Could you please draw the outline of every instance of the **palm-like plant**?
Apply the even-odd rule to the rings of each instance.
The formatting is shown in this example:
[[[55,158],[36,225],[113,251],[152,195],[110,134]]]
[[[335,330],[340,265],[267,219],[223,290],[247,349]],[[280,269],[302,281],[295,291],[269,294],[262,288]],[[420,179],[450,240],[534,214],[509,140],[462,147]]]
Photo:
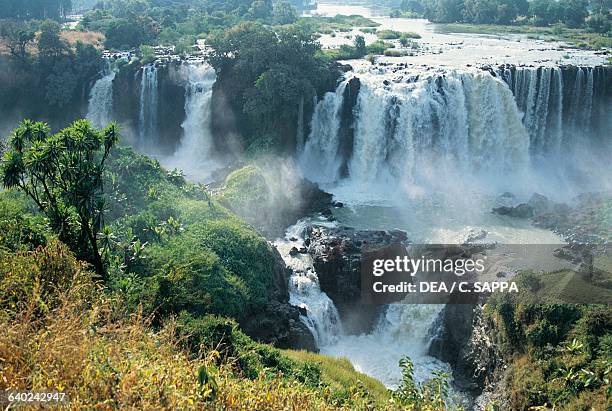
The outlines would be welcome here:
[[[17,188],[26,193],[49,218],[54,229],[60,236],[67,235],[66,230],[75,218],[91,252],[89,260],[94,266],[98,275],[106,279],[105,267],[102,260],[97,233],[103,231],[104,197],[102,178],[105,162],[119,138],[118,131],[114,123],[102,130],[96,130],[85,120],[76,121],[69,127],[53,135],[45,123],[25,120],[12,132],[9,142],[9,146],[0,165],[0,177],[5,188]]]

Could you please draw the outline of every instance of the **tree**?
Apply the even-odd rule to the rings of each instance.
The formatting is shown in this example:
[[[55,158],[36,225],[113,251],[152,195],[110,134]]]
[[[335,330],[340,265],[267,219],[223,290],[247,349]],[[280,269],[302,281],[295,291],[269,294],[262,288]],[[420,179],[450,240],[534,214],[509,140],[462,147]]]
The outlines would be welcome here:
[[[588,0],[567,0],[563,2],[563,19],[566,24],[570,27],[574,28],[583,26],[586,18],[589,14],[587,9],[588,5]]]
[[[532,0],[529,5],[529,15],[534,18],[536,24],[547,25],[559,22],[563,19],[563,6],[558,2],[554,0]]]
[[[249,14],[252,18],[257,19],[266,19],[272,15],[273,8],[271,0],[254,0],[249,10]]]
[[[40,58],[43,64],[46,65],[56,60],[70,50],[67,44],[60,38],[61,27],[57,22],[50,20],[44,20],[40,26],[37,46]]]
[[[0,177],[5,188],[17,188],[26,193],[49,219],[53,228],[58,234],[61,240],[74,244],[79,244],[78,239],[70,238],[75,234],[70,228],[76,225],[79,237],[83,240],[84,249],[75,250],[92,263],[97,273],[102,279],[106,279],[106,272],[102,259],[98,242],[98,234],[103,228],[104,196],[102,178],[106,160],[119,137],[117,128],[113,123],[103,130],[95,130],[86,119],[77,121],[67,128],[53,135],[45,123],[25,120],[12,132],[7,150],[0,165]]]
[[[354,40],[354,44],[356,56],[357,58],[361,58],[367,54],[366,43],[364,37],[360,35],[357,35]]]
[[[35,32],[29,24],[21,22],[9,21],[2,21],[0,24],[0,39],[2,39],[9,50],[12,56],[18,58],[22,63],[26,63],[28,55],[27,48],[35,39]]]
[[[0,0],[0,19],[6,18],[22,20],[39,19],[59,19],[64,17],[72,9],[72,0]]]
[[[273,14],[273,19],[276,24],[291,24],[297,21],[298,16],[296,10],[287,2],[283,1],[275,4]]]

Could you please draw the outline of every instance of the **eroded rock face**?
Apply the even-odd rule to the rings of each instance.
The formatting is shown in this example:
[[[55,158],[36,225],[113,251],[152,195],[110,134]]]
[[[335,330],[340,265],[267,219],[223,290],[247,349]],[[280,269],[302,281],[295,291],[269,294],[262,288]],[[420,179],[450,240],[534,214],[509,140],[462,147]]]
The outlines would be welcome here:
[[[240,323],[245,333],[255,340],[266,343],[270,343],[280,348],[286,348],[303,349],[311,351],[317,351],[314,337],[300,319],[300,309],[289,304],[288,283],[291,272],[276,249],[272,248],[275,257],[274,276],[274,283],[269,295],[269,301],[264,309],[253,313]]]
[[[342,320],[344,331],[350,334],[357,334],[371,331],[380,314],[382,306],[361,304],[361,271],[362,255],[365,250],[371,251],[375,249],[392,245],[404,245],[407,241],[406,233],[402,231],[361,231],[350,228],[329,228],[317,226],[312,226],[307,229],[307,237],[308,251],[313,259],[313,264],[318,276],[321,289],[334,301]]]
[[[453,384],[463,391],[471,394],[474,402],[471,406],[478,410],[480,402],[485,405],[492,399],[499,399],[503,394],[499,386],[502,382],[502,376],[505,369],[503,356],[498,349],[498,344],[495,340],[493,326],[483,313],[483,304],[450,304],[445,306],[440,316],[439,333],[433,340],[429,350],[429,354],[450,364],[453,370]]]

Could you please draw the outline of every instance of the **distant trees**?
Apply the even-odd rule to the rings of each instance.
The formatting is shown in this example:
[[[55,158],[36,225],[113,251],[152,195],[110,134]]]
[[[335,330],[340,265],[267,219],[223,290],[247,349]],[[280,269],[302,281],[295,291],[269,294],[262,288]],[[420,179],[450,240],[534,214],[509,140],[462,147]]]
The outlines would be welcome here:
[[[31,25],[22,22],[14,21],[6,21],[1,23],[0,24],[0,37],[10,52],[12,56],[18,59],[25,64],[28,56],[27,47],[35,41],[35,32]]]
[[[469,0],[401,0],[400,10],[421,15],[433,21],[442,23],[461,22],[483,24],[512,24],[522,19],[538,25],[548,25],[558,23],[563,23],[573,28],[586,26],[594,31],[604,32],[608,31],[612,17],[610,11],[612,4],[612,0]]]
[[[61,240],[77,249],[81,257],[92,263],[98,275],[105,280],[106,274],[98,242],[98,236],[104,225],[103,213],[105,208],[103,195],[102,176],[108,156],[118,141],[118,131],[113,123],[102,131],[92,128],[88,121],[80,120],[56,134],[51,134],[48,126],[40,122],[34,123],[25,119],[13,132],[9,141],[9,147],[0,164],[0,177],[5,188],[18,188],[29,196],[49,219],[52,227]]]
[[[291,4],[285,1],[280,2],[275,4],[273,12],[273,19],[276,24],[291,24],[297,21],[298,17],[297,13]]]
[[[6,20],[0,22],[0,38],[9,50],[11,58],[10,66],[14,73],[15,81],[0,86],[7,97],[7,101],[21,97],[27,100],[29,107],[38,107],[44,104],[46,109],[61,109],[67,106],[79,95],[78,90],[83,88],[98,75],[101,65],[101,53],[94,46],[78,43],[72,48],[61,36],[61,29],[59,23],[53,20],[35,21],[26,22]],[[19,78],[27,78],[32,79],[25,84],[20,85]],[[17,87],[12,91],[7,91],[12,87]]]
[[[0,0],[0,19],[15,19],[20,20],[41,19],[61,19],[71,10],[72,6],[71,0]]]

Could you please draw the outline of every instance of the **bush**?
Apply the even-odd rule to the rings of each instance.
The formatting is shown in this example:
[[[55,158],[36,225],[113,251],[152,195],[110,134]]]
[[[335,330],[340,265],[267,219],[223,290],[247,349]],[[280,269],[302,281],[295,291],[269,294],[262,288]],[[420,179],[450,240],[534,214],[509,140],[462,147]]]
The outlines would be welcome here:
[[[88,296],[92,293],[94,285],[91,276],[75,258],[66,246],[57,241],[53,241],[48,246],[40,247],[33,251],[14,253],[0,250],[0,309],[3,315],[21,321],[34,321],[48,313],[59,305],[65,293],[70,289],[79,294],[79,303],[87,304]]]
[[[376,33],[379,39],[388,40],[395,39],[399,39],[401,35],[401,32],[396,31],[392,30],[380,30],[376,32]]]

